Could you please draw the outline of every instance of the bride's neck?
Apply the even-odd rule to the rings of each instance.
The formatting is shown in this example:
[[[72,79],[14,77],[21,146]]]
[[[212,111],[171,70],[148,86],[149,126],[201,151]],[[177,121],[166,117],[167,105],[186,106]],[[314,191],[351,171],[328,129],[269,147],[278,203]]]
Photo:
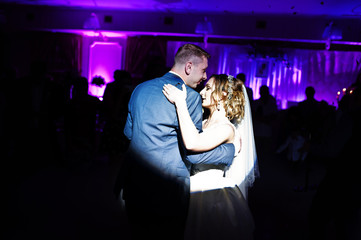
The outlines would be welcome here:
[[[226,120],[228,120],[226,116],[226,113],[224,108],[222,106],[219,110],[217,109],[211,109],[210,112],[209,117],[207,119],[207,126],[209,126],[216,123]]]

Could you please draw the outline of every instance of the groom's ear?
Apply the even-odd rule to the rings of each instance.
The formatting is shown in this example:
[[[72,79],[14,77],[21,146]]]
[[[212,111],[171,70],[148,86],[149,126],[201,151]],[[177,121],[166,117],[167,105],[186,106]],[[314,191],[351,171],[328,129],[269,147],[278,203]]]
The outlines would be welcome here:
[[[192,68],[193,63],[189,61],[187,63],[186,61],[185,68],[185,73],[188,75],[190,75]]]

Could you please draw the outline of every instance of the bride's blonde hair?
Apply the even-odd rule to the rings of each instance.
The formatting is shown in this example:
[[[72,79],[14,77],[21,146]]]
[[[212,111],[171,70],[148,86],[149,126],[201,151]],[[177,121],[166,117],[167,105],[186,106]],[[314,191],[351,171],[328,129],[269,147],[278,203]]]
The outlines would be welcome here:
[[[245,106],[245,97],[243,91],[243,83],[241,80],[237,79],[230,75],[223,74],[215,75],[210,76],[214,78],[214,83],[215,89],[211,94],[213,99],[216,101],[217,97],[223,99],[224,104],[224,108],[226,112],[226,115],[230,121],[235,121],[238,123],[244,118]]]

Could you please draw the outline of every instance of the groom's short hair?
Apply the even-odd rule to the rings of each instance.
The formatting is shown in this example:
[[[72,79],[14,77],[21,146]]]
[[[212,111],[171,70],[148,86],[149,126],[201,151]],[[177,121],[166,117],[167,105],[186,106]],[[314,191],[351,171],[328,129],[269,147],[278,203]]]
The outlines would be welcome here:
[[[175,64],[184,64],[188,61],[193,57],[197,57],[201,59],[204,57],[208,59],[210,56],[210,54],[200,47],[196,45],[192,44],[185,44],[179,48],[175,56],[174,60]]]

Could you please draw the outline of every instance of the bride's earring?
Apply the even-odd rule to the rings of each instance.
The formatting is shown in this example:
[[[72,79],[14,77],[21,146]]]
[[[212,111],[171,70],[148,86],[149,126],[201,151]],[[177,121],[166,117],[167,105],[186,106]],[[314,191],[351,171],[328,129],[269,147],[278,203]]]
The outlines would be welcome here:
[[[220,111],[220,100],[218,100],[217,107],[217,111]]]

